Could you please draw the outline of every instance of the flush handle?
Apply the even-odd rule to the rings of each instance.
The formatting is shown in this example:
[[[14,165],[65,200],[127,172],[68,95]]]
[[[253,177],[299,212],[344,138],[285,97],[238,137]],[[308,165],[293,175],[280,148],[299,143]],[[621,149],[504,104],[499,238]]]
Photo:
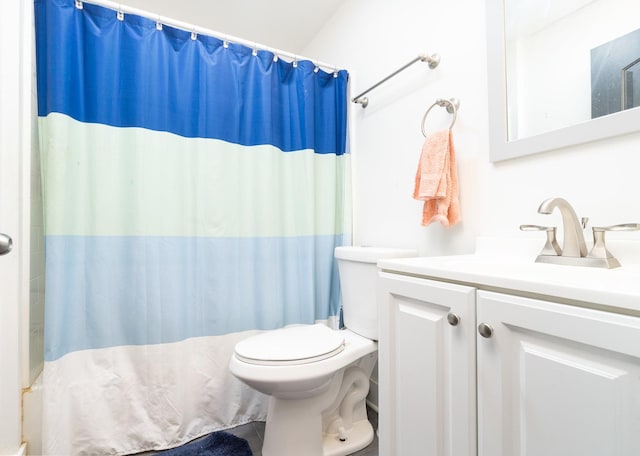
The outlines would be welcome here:
[[[12,250],[13,244],[12,238],[8,235],[3,233],[0,233],[0,255],[4,255],[7,254]]]
[[[452,312],[447,315],[447,319],[448,323],[452,326],[456,326],[458,325],[460,321],[460,317],[456,314]]]
[[[481,336],[485,338],[489,338],[492,337],[493,333],[493,328],[489,325],[485,323],[481,323],[478,327],[478,331]]]

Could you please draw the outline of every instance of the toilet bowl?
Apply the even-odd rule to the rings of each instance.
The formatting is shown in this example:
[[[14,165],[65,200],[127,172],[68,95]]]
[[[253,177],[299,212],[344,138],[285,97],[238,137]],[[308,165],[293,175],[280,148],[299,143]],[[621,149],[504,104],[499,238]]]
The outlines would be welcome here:
[[[251,387],[270,396],[262,455],[267,456],[341,456],[351,454],[367,446],[373,439],[374,433],[366,412],[366,399],[369,389],[369,379],[377,359],[377,311],[375,295],[376,263],[378,259],[412,256],[417,255],[414,250],[380,249],[361,247],[337,247],[335,253],[339,265],[344,314],[345,329],[334,330],[323,324],[298,325],[270,331],[245,339],[237,344],[229,366],[232,374]]]

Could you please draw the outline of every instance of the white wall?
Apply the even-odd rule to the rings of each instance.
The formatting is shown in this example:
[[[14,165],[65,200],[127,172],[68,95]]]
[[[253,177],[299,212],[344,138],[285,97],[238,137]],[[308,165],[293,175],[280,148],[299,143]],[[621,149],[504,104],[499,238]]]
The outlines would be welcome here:
[[[25,237],[29,236],[29,259],[25,275],[29,277],[29,282],[23,284],[24,302],[30,303],[25,314],[23,341],[26,359],[23,366],[22,381],[24,387],[31,386],[44,368],[44,321],[45,265],[43,208],[39,146],[37,126],[37,102],[34,21],[33,5],[30,1],[27,11],[27,17],[25,21],[29,26],[24,32],[23,68],[25,88],[23,92],[25,96],[25,116],[29,116],[31,122],[25,129],[25,149],[30,149],[30,157],[23,162],[25,177],[23,187],[23,201],[30,201],[30,212],[25,212],[24,221]],[[26,76],[30,76],[30,85],[28,80]]]
[[[350,70],[353,94],[357,94],[423,52],[440,54],[443,62],[432,72],[423,64],[416,64],[371,93],[369,107],[365,109],[352,105],[355,218],[355,243],[418,248],[422,256],[472,252],[477,235],[524,236],[518,229],[521,223],[561,224],[559,214],[544,216],[536,213],[539,203],[549,196],[563,196],[571,202],[580,216],[589,216],[593,225],[605,225],[629,221],[640,222],[640,191],[637,183],[640,166],[640,133],[494,164],[489,163],[488,136],[485,3],[477,0],[397,0],[348,0],[304,51],[305,55],[341,65]],[[460,98],[461,105],[454,133],[459,169],[463,222],[447,230],[439,225],[420,226],[421,204],[411,198],[416,167],[423,139],[419,126],[423,114],[436,98]],[[443,108],[440,117],[430,115],[426,125],[432,130],[446,126],[449,120]],[[640,233],[615,233],[610,237],[640,239]]]

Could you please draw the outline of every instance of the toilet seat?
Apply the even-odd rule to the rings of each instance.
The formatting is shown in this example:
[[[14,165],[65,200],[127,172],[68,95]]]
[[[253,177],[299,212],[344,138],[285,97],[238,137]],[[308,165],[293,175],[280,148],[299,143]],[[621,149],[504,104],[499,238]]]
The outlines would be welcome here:
[[[306,364],[326,359],[334,356],[344,350],[344,336],[338,331],[333,330],[322,324],[289,327],[267,332],[244,340],[235,345],[235,355],[239,360],[249,364],[279,366]]]

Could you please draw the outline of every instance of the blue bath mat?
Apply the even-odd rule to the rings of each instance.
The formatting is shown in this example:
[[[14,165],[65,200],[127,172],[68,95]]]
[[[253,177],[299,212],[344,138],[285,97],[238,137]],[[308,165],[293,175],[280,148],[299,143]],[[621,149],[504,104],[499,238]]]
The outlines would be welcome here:
[[[224,431],[218,431],[196,441],[184,445],[180,447],[158,453],[163,456],[252,456],[252,452],[246,440]]]

